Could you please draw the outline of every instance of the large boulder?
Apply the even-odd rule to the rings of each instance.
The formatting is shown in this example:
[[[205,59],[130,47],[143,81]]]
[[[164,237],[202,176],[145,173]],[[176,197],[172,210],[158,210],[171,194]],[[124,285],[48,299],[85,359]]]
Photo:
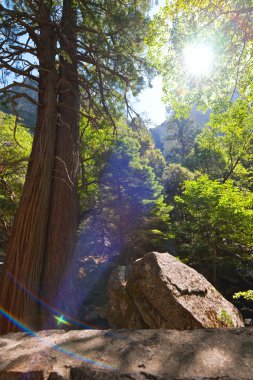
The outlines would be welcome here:
[[[128,310],[127,314],[122,311],[122,299],[117,296],[117,292],[110,291],[110,299],[113,300],[114,308],[117,312],[118,325],[113,321],[114,327],[138,328],[165,328],[181,330],[200,328],[235,327],[242,327],[244,324],[241,316],[238,310],[230,303],[200,274],[179,261],[174,257],[167,253],[150,252],[141,259],[135,261],[131,269],[131,272],[127,280],[121,284],[121,294],[125,293],[124,300],[124,310]],[[136,321],[139,312],[139,321],[143,321],[141,326],[135,327],[132,322],[133,313]],[[109,306],[108,321],[111,323]]]

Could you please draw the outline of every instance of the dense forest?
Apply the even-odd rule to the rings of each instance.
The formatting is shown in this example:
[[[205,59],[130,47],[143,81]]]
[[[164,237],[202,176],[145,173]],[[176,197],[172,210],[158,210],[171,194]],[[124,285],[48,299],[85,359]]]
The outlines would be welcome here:
[[[6,315],[10,314],[32,328],[56,327],[51,310],[69,311],[66,296],[71,300],[78,292],[86,258],[92,257],[95,261],[127,265],[151,251],[168,252],[206,277],[223,295],[237,306],[246,318],[253,318],[253,140],[252,89],[253,57],[253,0],[213,1],[168,1],[152,18],[150,14],[153,3],[147,0],[97,1],[69,0],[59,1],[1,1],[0,8],[0,68],[1,72],[0,105],[0,333],[20,330]],[[135,111],[131,101],[157,74],[163,78],[164,101],[168,109],[168,116],[162,125],[151,130]],[[209,68],[203,58],[209,57]]]

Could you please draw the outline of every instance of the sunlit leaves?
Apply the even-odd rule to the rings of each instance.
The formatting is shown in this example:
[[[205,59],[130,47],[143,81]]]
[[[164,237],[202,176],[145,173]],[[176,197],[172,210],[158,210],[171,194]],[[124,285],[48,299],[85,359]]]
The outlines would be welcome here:
[[[19,125],[15,129],[15,122],[14,117],[0,113],[0,219],[8,231],[11,229],[14,216],[21,194],[25,178],[28,160],[31,151],[32,137],[28,131]]]
[[[252,143],[253,131],[253,118],[252,113],[247,102],[242,100],[237,100],[226,112],[219,114],[212,114],[210,121],[197,138],[196,141],[200,150],[200,157],[206,150],[214,160],[213,164],[216,165],[216,173],[221,176],[223,181],[227,180],[230,177],[234,178],[244,176],[248,173],[249,176],[251,172],[250,164],[253,158],[253,147]]]
[[[252,227],[253,229],[253,194],[246,190],[241,190],[230,180],[223,184],[210,180],[207,176],[203,176],[194,181],[186,181],[184,190],[181,196],[175,198],[184,215],[184,220],[181,226],[181,233],[188,234],[189,244],[193,252],[197,254],[203,253],[211,255],[213,248],[220,255],[237,249],[240,254],[247,251],[246,247],[252,249],[253,245]]]
[[[235,293],[233,296],[234,299],[238,299],[238,298],[242,297],[247,300],[249,301],[253,301],[253,290],[249,290],[247,291],[243,291]]]
[[[149,42],[151,59],[163,76],[164,82],[165,97],[177,113],[185,116],[186,110],[191,108],[194,103],[205,109],[210,106],[214,110],[221,100],[228,106],[235,91],[239,89],[240,94],[250,96],[251,90],[253,64],[252,53],[252,4],[252,0],[203,2],[174,0],[170,1],[154,22]],[[186,72],[183,60],[184,47],[191,44],[211,45],[215,56],[215,61],[209,75],[201,78],[196,75],[194,77]]]

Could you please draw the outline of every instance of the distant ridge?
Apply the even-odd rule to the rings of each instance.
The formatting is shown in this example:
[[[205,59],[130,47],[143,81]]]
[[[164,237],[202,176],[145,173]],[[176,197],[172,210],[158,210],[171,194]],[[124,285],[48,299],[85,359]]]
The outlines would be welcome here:
[[[37,108],[35,104],[31,102],[25,97],[21,97],[15,100],[15,108],[21,120],[21,123],[33,130],[35,126],[36,120],[36,114]],[[38,97],[37,92],[25,87],[17,86],[12,89],[18,93],[22,93],[27,94],[31,98],[36,101]],[[14,114],[14,111],[10,103],[3,99],[2,100],[2,105],[0,102],[0,110],[6,113],[10,114]],[[24,82],[25,84],[30,86],[37,87],[37,83],[33,82],[28,77]]]

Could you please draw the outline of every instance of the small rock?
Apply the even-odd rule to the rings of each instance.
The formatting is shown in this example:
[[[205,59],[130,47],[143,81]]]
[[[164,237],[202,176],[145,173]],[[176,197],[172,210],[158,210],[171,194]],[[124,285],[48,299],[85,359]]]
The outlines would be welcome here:
[[[245,326],[253,326],[253,319],[249,318],[245,319],[244,320]]]

